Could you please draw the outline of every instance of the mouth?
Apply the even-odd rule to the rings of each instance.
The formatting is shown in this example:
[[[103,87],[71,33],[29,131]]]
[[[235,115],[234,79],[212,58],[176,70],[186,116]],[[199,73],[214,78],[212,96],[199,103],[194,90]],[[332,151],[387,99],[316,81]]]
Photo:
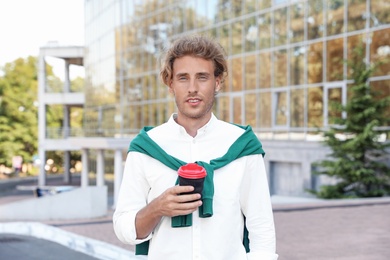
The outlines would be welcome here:
[[[197,98],[188,98],[186,101],[191,104],[197,104],[201,102],[201,99]]]

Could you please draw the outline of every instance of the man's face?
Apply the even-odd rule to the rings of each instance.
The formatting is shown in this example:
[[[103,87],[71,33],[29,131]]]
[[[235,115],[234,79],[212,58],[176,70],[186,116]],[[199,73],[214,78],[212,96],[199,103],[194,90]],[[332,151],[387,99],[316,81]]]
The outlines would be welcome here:
[[[181,122],[194,120],[194,119],[207,123],[211,116],[211,111],[214,101],[216,91],[220,91],[220,78],[216,78],[214,75],[214,67],[213,62],[204,59],[191,56],[185,56],[175,60],[173,66],[173,74],[171,83],[169,87],[170,92],[174,94],[177,107],[178,107],[178,120]]]

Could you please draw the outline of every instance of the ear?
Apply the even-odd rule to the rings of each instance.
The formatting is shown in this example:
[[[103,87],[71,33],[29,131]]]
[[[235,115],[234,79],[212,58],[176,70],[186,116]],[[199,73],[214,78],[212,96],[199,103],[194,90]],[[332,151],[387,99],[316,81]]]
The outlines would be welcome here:
[[[172,80],[170,80],[168,87],[170,93],[173,94],[174,94],[174,91],[172,87]]]
[[[215,92],[218,92],[221,88],[221,80],[219,76],[217,79],[216,77],[215,88]]]

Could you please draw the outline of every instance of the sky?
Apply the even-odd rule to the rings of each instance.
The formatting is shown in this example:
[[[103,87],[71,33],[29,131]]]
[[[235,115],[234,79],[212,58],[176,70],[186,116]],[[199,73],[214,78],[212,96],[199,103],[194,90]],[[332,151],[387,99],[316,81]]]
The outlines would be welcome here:
[[[39,48],[45,46],[49,42],[58,42],[59,45],[84,45],[84,0],[0,0],[0,67],[4,66],[7,62],[11,62],[18,58],[26,58],[29,56],[39,56]]]

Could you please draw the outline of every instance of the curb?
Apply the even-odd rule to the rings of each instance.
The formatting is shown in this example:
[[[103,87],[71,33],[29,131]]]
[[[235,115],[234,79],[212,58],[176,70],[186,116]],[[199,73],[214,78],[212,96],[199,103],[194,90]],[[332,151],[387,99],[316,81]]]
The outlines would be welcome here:
[[[350,207],[367,206],[382,205],[386,205],[386,204],[390,205],[390,197],[382,197],[378,198],[367,198],[345,199],[331,199],[327,200],[323,199],[313,199],[309,201],[296,203],[292,202],[288,202],[282,203],[284,202],[273,203],[273,211],[276,212],[300,211],[305,210],[311,210],[327,208],[335,208]]]
[[[134,252],[126,250],[116,246],[100,241],[82,236],[62,230],[62,229],[36,222],[9,222],[7,223],[0,223],[0,233],[9,233],[30,236],[55,242],[76,251],[104,260],[123,260],[146,259],[146,258],[138,256],[134,256]]]

